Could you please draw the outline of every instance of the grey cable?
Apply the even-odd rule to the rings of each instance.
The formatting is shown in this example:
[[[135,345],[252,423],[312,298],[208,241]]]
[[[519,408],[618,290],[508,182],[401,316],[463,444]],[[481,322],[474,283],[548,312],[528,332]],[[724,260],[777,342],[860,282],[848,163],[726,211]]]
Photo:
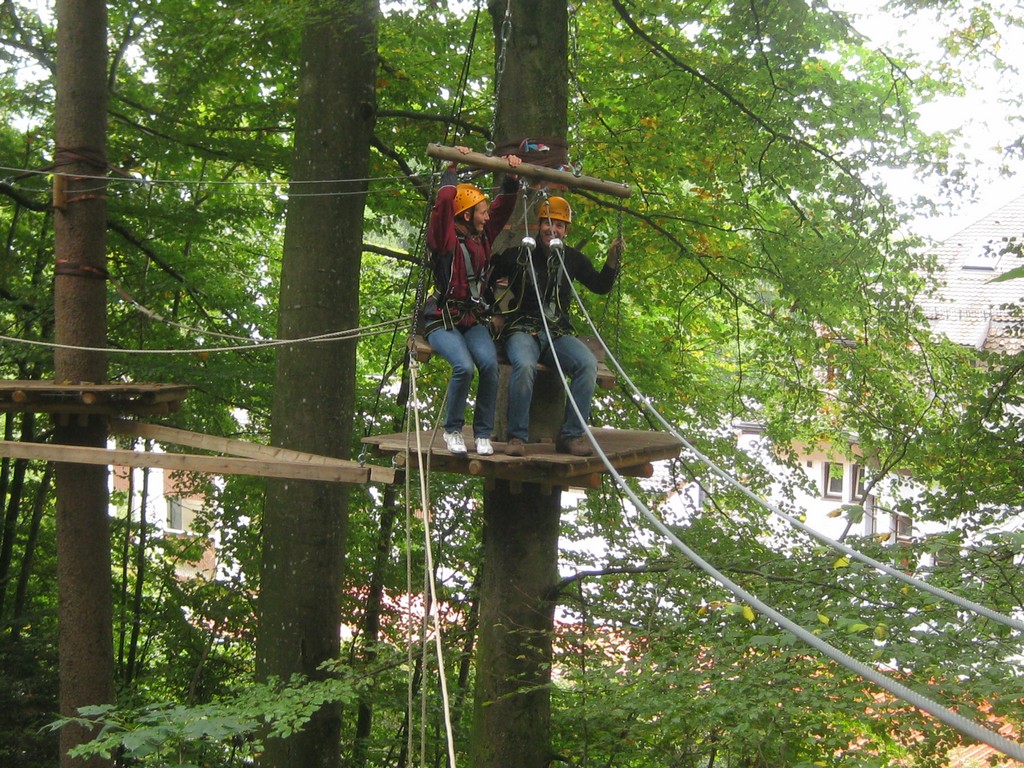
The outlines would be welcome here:
[[[627,383],[632,393],[651,415],[690,452],[720,478],[758,504],[818,541],[890,576],[967,610],[1017,630],[1024,631],[1024,622],[1004,615],[991,609],[910,575],[866,555],[845,544],[817,531],[744,486],[730,474],[718,466],[682,436],[650,403],[648,398],[642,394],[621,366],[604,341],[582,303],[574,286],[570,283],[574,298],[599,342],[618,373]]]
[[[552,355],[565,389],[568,401],[583,425],[589,440],[615,482],[625,493],[638,511],[689,560],[733,594],[780,626],[839,664],[953,728],[964,735],[986,744],[1016,760],[1024,762],[1024,747],[916,692],[886,675],[844,653],[786,617],[741,587],[712,566],[677,537],[637,496],[614,467],[597,442],[589,425],[585,423],[579,410],[569,391],[560,362],[551,345]],[[542,311],[541,318],[550,346],[552,339],[547,320]],[[535,278],[531,256],[528,260],[531,276]],[[616,366],[629,383],[633,385],[615,360]],[[542,303],[542,298],[534,280],[538,301]],[[573,287],[573,294],[579,304],[579,298]],[[689,444],[676,434],[684,445]]]

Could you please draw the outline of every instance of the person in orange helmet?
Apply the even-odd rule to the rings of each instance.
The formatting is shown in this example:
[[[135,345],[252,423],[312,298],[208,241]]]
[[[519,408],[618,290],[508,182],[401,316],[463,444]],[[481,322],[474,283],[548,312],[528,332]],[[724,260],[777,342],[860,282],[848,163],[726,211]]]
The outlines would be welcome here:
[[[507,250],[493,257],[491,280],[499,294],[506,289],[511,296],[511,306],[503,311],[501,336],[512,368],[509,385],[507,456],[523,456],[529,437],[529,415],[538,361],[554,367],[555,354],[570,383],[570,394],[582,417],[582,421],[568,402],[556,441],[556,451],[579,456],[590,456],[593,451],[584,433],[596,384],[597,361],[590,349],[576,336],[569,314],[572,297],[570,281],[577,280],[596,294],[610,293],[618,274],[625,241],[619,236],[611,245],[603,268],[599,272],[581,251],[563,244],[572,222],[572,209],[565,198],[553,196],[542,202],[538,214],[536,246],[524,245]],[[545,332],[542,317],[546,318],[551,341]]]
[[[447,390],[447,403],[443,437],[447,450],[464,455],[468,450],[462,433],[468,396],[475,369],[480,372],[473,421],[475,452],[480,455],[493,455],[492,437],[498,384],[498,363],[494,343],[487,325],[491,303],[487,280],[492,242],[508,220],[515,206],[516,177],[506,175],[500,192],[490,204],[484,191],[472,184],[451,184],[453,174],[446,174],[446,181],[437,194],[431,214],[426,238],[433,275],[434,291],[424,304],[422,319],[427,340],[434,350],[452,366],[452,373]],[[509,168],[516,168],[522,162],[516,155],[509,155]],[[458,147],[464,154],[470,151],[464,147]]]

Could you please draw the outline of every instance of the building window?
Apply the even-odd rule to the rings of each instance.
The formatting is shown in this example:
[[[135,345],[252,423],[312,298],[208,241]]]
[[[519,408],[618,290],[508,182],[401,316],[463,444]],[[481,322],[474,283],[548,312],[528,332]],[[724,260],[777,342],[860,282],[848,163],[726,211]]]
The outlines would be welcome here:
[[[865,491],[867,483],[864,468],[857,463],[852,466],[853,483],[852,500],[863,504],[865,501]]]
[[[867,499],[864,504],[864,513],[863,517],[864,525],[864,535],[869,536],[874,535],[877,531],[877,520],[873,503]]]
[[[844,466],[842,463],[830,462],[824,462],[824,497],[834,499],[842,499],[844,487]]]
[[[975,244],[967,254],[962,264],[962,269],[966,270],[987,271],[994,271],[998,265],[1004,250],[1004,245],[996,240],[985,240]]]
[[[891,530],[898,542],[909,542],[912,536],[912,522],[910,517],[899,513],[893,512],[891,522]]]
[[[168,530],[179,531],[184,531],[184,509],[181,497],[167,497],[167,518],[166,525]]]

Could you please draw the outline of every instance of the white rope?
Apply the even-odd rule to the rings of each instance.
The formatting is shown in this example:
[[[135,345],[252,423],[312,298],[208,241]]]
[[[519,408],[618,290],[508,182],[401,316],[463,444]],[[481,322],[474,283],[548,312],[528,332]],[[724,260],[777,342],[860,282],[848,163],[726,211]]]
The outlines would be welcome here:
[[[584,427],[586,435],[611,476],[641,514],[687,558],[734,595],[809,645],[846,668],[948,725],[963,734],[988,745],[1014,759],[1024,762],[1024,747],[956,713],[844,653],[786,617],[735,583],[688,547],[642,502],[617,471],[599,445],[589,425],[584,422],[582,415],[569,390],[565,375],[551,342],[552,338],[546,317],[541,313],[542,322],[568,401]],[[534,281],[538,301],[542,306],[543,300]],[[527,261],[534,279],[532,255]]]
[[[433,630],[440,688],[441,689],[449,768],[456,768],[454,731],[451,720],[450,703],[444,659],[443,640],[439,606],[437,595],[432,546],[428,473],[429,464],[424,459],[416,374],[418,362],[412,359],[409,367],[410,389],[410,397],[413,404],[413,417],[419,473],[421,511],[423,522],[425,561],[425,572],[424,577],[428,587],[431,613],[433,617]],[[437,430],[436,423],[434,430],[431,434],[431,447]],[[426,647],[426,638],[424,637],[424,650]],[[425,723],[425,716],[420,719]]]
[[[225,352],[233,352],[316,343],[355,340],[390,333],[396,326],[407,322],[404,318],[386,321],[373,325],[293,339],[279,339],[255,340],[247,344],[193,348],[133,349],[72,345],[0,335],[0,340],[16,344],[54,349],[85,351],[111,354],[144,355],[210,354]]]
[[[401,181],[409,179],[408,175],[355,178],[332,179],[294,180],[225,180],[221,181],[205,179],[158,179],[136,176],[107,176],[72,174],[57,171],[0,166],[0,171],[23,176],[62,176],[79,180],[92,180],[104,182],[104,185],[115,183],[176,187],[189,186],[234,187],[262,187],[267,186],[277,188],[308,185],[366,183],[381,181]],[[420,178],[439,175],[433,172],[421,174]]]

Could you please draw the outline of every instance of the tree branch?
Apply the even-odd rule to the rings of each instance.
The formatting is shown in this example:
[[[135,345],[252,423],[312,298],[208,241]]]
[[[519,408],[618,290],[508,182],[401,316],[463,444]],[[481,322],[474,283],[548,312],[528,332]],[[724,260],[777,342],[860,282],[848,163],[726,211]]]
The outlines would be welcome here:
[[[570,586],[587,578],[615,575],[631,575],[647,573],[659,573],[673,570],[669,565],[652,565],[650,566],[639,566],[580,571],[571,576],[565,578],[550,588],[545,596],[545,600],[554,600]]]
[[[397,261],[404,262],[417,266],[422,266],[423,262],[413,255],[409,253],[367,243],[364,242],[362,246],[363,251],[380,255],[393,259]]]
[[[51,203],[49,199],[42,201],[34,200],[21,192],[13,185],[6,181],[0,181],[0,194],[10,198],[19,205],[35,212],[47,212],[51,207]]]
[[[723,86],[699,70],[684,63],[640,27],[620,0],[612,0],[613,5],[628,28],[641,39],[648,44],[653,52],[664,60],[695,78],[719,94],[728,102],[773,138],[783,140],[804,148],[831,163],[844,174],[862,184],[860,179],[840,158],[801,138],[778,130],[770,125],[767,120],[759,115]]]

